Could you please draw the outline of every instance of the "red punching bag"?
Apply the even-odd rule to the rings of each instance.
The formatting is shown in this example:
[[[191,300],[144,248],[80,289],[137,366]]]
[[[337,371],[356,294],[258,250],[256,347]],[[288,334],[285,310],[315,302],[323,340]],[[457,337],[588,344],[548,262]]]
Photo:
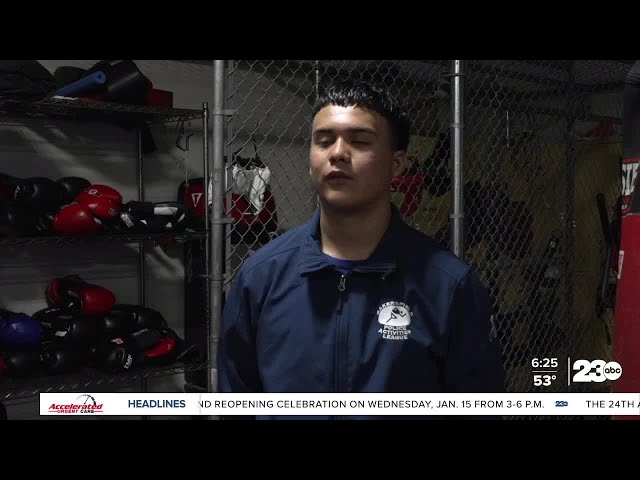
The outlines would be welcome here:
[[[640,283],[640,193],[638,185],[638,166],[640,162],[640,60],[633,65],[626,78],[624,93],[623,124],[622,205],[621,239],[618,263],[618,284],[616,290],[614,349],[614,360],[618,362],[622,368],[622,375],[612,383],[612,392],[621,393],[640,393],[640,293],[639,289]],[[640,416],[634,417],[623,416],[615,418],[627,419],[631,418],[638,419]]]

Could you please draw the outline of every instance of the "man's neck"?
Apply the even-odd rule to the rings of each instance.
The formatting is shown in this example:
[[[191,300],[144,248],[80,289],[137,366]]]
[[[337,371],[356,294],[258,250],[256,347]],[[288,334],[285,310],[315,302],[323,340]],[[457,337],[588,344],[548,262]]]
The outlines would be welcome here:
[[[349,260],[363,260],[368,258],[376,248],[388,227],[391,215],[390,205],[388,201],[378,203],[364,210],[351,212],[337,211],[321,207],[320,224],[322,247],[323,252],[337,258]]]

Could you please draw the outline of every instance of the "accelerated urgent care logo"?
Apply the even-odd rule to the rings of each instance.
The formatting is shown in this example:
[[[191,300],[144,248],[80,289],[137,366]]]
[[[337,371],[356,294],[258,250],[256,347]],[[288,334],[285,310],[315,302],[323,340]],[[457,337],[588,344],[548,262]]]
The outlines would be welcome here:
[[[103,413],[103,403],[98,404],[94,397],[92,395],[84,394],[78,397],[73,403],[63,404],[52,403],[48,408],[49,413],[70,414],[88,414]]]

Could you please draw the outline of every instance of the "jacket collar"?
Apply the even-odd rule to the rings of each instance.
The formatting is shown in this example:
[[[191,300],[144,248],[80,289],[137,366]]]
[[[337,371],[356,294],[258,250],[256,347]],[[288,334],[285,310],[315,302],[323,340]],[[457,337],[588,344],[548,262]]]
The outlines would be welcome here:
[[[389,225],[380,242],[369,259],[355,270],[361,272],[390,272],[396,270],[398,262],[398,255],[401,250],[402,231],[405,224],[395,204],[390,204],[391,212],[391,217]],[[320,209],[318,208],[305,227],[304,243],[302,247],[302,258],[299,266],[302,274],[306,274],[333,266],[327,259],[322,251],[320,231]]]

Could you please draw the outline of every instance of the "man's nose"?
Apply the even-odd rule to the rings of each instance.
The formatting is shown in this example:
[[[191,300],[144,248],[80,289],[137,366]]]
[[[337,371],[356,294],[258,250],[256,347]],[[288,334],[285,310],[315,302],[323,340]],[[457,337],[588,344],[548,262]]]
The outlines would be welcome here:
[[[346,161],[350,161],[350,149],[348,143],[343,138],[338,138],[333,145],[330,156],[330,160],[333,162]]]

